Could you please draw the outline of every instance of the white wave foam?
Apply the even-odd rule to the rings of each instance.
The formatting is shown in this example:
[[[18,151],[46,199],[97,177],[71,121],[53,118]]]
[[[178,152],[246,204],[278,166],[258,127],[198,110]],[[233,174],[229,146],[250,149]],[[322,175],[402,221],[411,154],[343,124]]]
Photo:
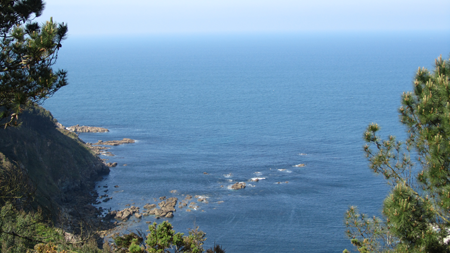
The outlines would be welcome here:
[[[255,181],[253,182],[257,181],[255,182],[262,180],[267,179],[263,177],[255,177],[250,179],[252,180],[250,181]]]
[[[230,174],[224,174],[223,176],[227,178],[228,178],[232,177],[232,173],[228,173]]]

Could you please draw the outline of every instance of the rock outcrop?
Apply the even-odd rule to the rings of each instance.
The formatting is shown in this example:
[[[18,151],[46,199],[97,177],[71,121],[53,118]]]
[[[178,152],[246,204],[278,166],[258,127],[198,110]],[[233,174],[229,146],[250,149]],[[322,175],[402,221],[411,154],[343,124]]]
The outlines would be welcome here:
[[[145,204],[143,208],[148,210],[152,210],[152,209],[156,208],[156,204],[146,204],[146,206]]]
[[[92,150],[96,155],[102,155],[100,154],[111,153],[106,151],[106,150],[110,149],[110,147],[96,146],[94,146],[90,143],[86,143],[86,146]]]
[[[131,206],[131,207],[123,209],[124,210],[119,211],[115,214],[115,218],[120,220],[124,221],[128,220],[130,216],[134,215],[137,217],[135,218],[140,218],[141,216],[139,213],[139,207]],[[138,214],[137,216],[135,215]]]
[[[74,132],[83,133],[98,133],[109,132],[109,130],[105,128],[99,127],[85,126],[81,126],[77,124],[78,125],[72,126],[67,128],[67,130]]]
[[[106,163],[106,166],[111,167],[116,167],[117,166],[117,162],[112,162],[114,163]]]
[[[172,218],[173,216],[173,212],[177,211],[175,209],[178,199],[174,197],[171,197],[164,200],[159,203],[158,204],[159,208],[158,209],[156,204],[146,204],[144,207],[147,211],[144,212],[144,215],[154,215],[158,218],[161,217]]]
[[[122,140],[119,140],[105,141],[100,140],[96,143],[91,144],[93,145],[103,145],[116,146],[120,145],[125,144],[135,143],[135,140],[127,138],[123,138]]]
[[[135,140],[134,140],[127,138],[122,139],[124,140],[120,140],[104,141],[100,140],[96,143],[87,143],[85,144],[91,151],[97,155],[111,156],[115,155],[108,151],[105,151],[109,149],[112,147],[106,147],[101,145],[115,146],[122,145],[122,144],[135,143]],[[109,167],[116,167],[117,163],[116,162],[108,163],[105,162],[105,165]],[[123,165],[126,166],[126,164]]]
[[[243,182],[237,182],[231,186],[231,189],[235,190],[244,189],[246,186],[247,185]]]
[[[148,203],[143,206],[143,211],[141,214],[139,211],[139,207],[132,206],[119,211],[112,211],[107,214],[103,219],[110,219],[114,218],[121,221],[126,221],[134,216],[135,218],[140,219],[144,216],[148,216],[150,215],[155,216],[156,219],[165,218],[173,218],[176,211],[177,203],[179,209],[186,207],[188,208],[184,209],[188,212],[194,211],[200,209],[200,204],[208,204],[208,197],[201,195],[197,195],[194,197],[188,194],[185,199],[178,204],[178,198],[174,197],[169,197],[163,196],[158,199],[162,200],[157,204],[152,204]],[[197,202],[193,202],[192,200],[197,200]],[[157,201],[156,197],[153,201]],[[106,197],[106,194],[101,197]],[[192,202],[188,203],[188,201],[192,201]],[[125,205],[130,206],[130,204]]]

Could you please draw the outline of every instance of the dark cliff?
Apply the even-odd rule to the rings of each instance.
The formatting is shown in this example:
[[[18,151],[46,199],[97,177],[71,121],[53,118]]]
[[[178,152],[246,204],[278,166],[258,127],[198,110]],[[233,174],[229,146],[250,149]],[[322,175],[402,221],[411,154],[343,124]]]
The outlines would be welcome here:
[[[14,166],[25,171],[35,189],[34,205],[39,206],[56,216],[62,207],[70,211],[76,206],[80,206],[80,198],[84,199],[81,205],[89,205],[87,199],[92,199],[91,194],[97,179],[109,172],[109,168],[105,166],[101,160],[90,151],[78,137],[75,133],[59,127],[50,112],[37,106],[27,110],[20,115],[21,126],[17,128],[0,129],[0,166]]]

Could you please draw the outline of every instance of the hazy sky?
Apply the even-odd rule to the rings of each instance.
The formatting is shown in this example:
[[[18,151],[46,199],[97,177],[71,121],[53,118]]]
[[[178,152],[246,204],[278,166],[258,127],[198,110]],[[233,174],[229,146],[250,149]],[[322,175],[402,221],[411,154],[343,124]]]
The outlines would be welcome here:
[[[386,30],[390,31],[409,30],[444,30],[450,33],[450,0],[444,0],[295,0],[157,0],[45,0],[46,8],[40,21],[53,17],[55,21],[68,23],[70,35],[103,35],[179,33],[278,32],[307,31],[373,31]]]

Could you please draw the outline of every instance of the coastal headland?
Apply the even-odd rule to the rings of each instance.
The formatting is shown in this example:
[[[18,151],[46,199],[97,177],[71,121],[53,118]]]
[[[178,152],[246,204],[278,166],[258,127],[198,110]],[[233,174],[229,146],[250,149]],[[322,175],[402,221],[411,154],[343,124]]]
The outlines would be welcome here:
[[[113,189],[121,190],[119,185],[100,185],[103,178],[109,174],[110,170],[118,166],[128,166],[114,161],[114,155],[110,149],[120,145],[132,145],[137,143],[134,139],[124,138],[120,140],[99,140],[94,143],[87,143],[79,138],[78,133],[104,133],[107,139],[109,130],[105,128],[93,126],[82,126],[78,125],[66,127],[61,124],[52,116],[50,112],[39,106],[35,106],[24,111],[20,118],[22,125],[18,128],[10,128],[0,131],[0,155],[4,164],[26,172],[35,189],[33,206],[41,208],[46,216],[54,221],[55,226],[62,229],[73,238],[81,231],[80,223],[88,226],[98,236],[100,244],[105,236],[110,236],[132,222],[140,222],[153,223],[149,218],[158,219],[170,219],[175,216],[177,211],[194,212],[203,212],[207,204],[214,203],[214,209],[225,202],[221,199],[210,198],[207,193],[186,194],[173,189],[164,196],[147,201],[141,206],[137,206],[133,203],[129,203],[119,210],[106,210],[101,207],[101,203],[110,201],[113,197],[111,194]],[[253,187],[266,178],[260,176],[260,172],[254,172],[258,177],[249,178],[247,183],[232,179],[232,173],[221,175],[209,172],[203,172],[199,177],[215,177],[222,178],[216,187],[234,191],[245,191],[245,187]],[[229,183],[224,186],[224,181]],[[293,167],[304,167],[302,165]]]

